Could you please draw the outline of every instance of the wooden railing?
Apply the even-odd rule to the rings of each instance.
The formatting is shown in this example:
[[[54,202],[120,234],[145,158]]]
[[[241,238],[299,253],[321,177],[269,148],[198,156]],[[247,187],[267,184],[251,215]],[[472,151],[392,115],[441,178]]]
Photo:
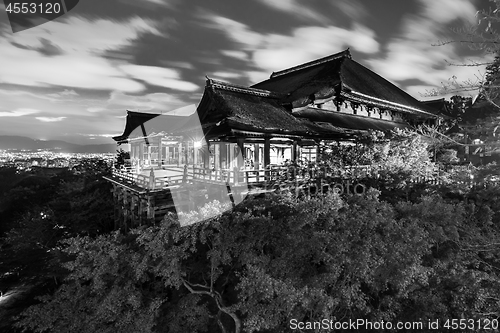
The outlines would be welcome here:
[[[245,183],[258,185],[263,184],[278,183],[282,181],[308,181],[312,179],[337,178],[356,179],[360,179],[368,177],[378,177],[378,170],[374,170],[371,166],[350,166],[345,168],[340,172],[333,171],[325,167],[313,168],[303,168],[291,166],[269,166],[264,169],[256,170],[238,170],[238,168],[217,170],[213,169],[209,169],[193,166],[189,167],[185,166],[183,172],[176,168],[163,168],[160,170],[171,171],[175,175],[167,176],[157,176],[152,169],[148,175],[137,173],[134,168],[123,168],[119,170],[113,169],[113,176],[118,178],[125,183],[135,185],[148,190],[161,190],[166,188],[171,185],[175,185],[193,181],[201,181],[209,183],[214,183],[236,185]],[[426,177],[422,177],[417,181],[424,182],[431,182],[436,179],[435,174]]]
[[[161,190],[167,188],[168,186],[182,183],[184,180],[184,174],[177,175],[171,176],[155,176],[154,171],[147,175],[140,174],[133,171],[129,168],[124,168],[120,169],[112,169],[112,176],[119,179],[122,183],[130,185],[137,186],[144,189],[151,190]]]
[[[328,176],[335,177],[341,177],[341,174],[336,174],[324,168],[306,169],[290,166],[268,166],[268,168],[256,170],[239,170],[235,168],[232,170],[217,170],[195,167],[189,168],[192,172],[192,178],[196,180],[204,180],[218,182],[227,182],[231,184],[241,183],[245,182],[249,184],[256,183],[262,183],[283,180],[321,178]],[[371,166],[354,166],[345,169],[343,173],[352,177],[357,178],[366,177],[371,174]]]
[[[192,178],[195,180],[200,180],[212,182],[216,182],[233,184],[252,183],[257,183],[264,182],[269,178],[270,174],[270,168],[263,170],[239,170],[235,168],[231,170],[227,169],[218,170],[201,168],[197,167],[193,167],[189,169],[192,170]]]

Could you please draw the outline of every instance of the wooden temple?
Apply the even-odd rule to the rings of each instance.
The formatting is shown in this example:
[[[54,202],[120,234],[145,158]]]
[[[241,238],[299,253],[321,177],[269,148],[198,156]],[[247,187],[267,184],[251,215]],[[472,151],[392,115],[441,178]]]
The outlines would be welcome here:
[[[440,119],[432,105],[420,102],[385,79],[352,59],[349,49],[336,54],[277,72],[272,73],[269,79],[249,87],[242,86],[207,78],[203,95],[195,112],[188,116],[163,115],[128,111],[125,129],[122,135],[113,138],[119,144],[128,142],[131,146],[131,168],[123,171],[117,170],[111,180],[117,188],[124,184],[123,177],[128,177],[128,183],[148,191],[161,191],[169,186],[196,181],[226,184],[258,184],[270,177],[270,170],[288,160],[293,161],[304,158],[310,161],[320,160],[323,143],[330,141],[351,141],[370,130],[387,131],[406,128],[421,124],[437,124]]]

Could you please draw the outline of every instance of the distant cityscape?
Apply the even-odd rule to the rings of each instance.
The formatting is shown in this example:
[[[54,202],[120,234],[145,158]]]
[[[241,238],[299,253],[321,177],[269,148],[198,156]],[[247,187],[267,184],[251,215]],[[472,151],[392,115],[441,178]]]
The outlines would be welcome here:
[[[44,150],[36,151],[20,151],[0,150],[0,167],[16,167],[17,170],[22,171],[30,171],[39,172],[45,174],[50,174],[67,169],[68,170],[78,171],[78,167],[83,159],[102,159],[112,164],[116,154],[112,153],[63,153]]]
[[[23,152],[24,151],[38,152],[45,151],[49,151],[63,153],[114,153],[117,148],[116,143],[111,141],[109,144],[91,144],[81,145],[59,140],[36,140],[31,138],[20,136],[4,136],[0,135],[0,150]]]

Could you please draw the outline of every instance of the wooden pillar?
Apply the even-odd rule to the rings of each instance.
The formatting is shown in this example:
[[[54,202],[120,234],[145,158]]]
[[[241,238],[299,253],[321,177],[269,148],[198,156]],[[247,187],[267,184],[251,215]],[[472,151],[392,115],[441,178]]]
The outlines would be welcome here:
[[[271,164],[270,153],[270,138],[268,137],[266,137],[264,141],[264,166],[266,167]]]
[[[137,225],[137,221],[136,208],[135,210],[137,199],[136,195],[132,194],[131,196],[130,205],[130,209],[131,223],[132,227],[136,227]]]
[[[147,218],[150,219],[154,220],[155,216],[155,211],[154,207],[155,201],[153,196],[148,196],[147,201]]]
[[[293,162],[296,162],[297,158],[298,159],[297,142],[295,139],[292,144],[291,158]]]
[[[114,230],[117,230],[119,225],[119,221],[118,223],[119,217],[119,205],[117,184],[113,184],[113,190],[112,188],[113,196],[113,205],[114,209],[113,210],[114,226]]]
[[[228,143],[227,147],[228,151],[228,160],[227,165],[228,163],[228,169],[232,169],[236,166],[234,162],[235,155],[234,148],[235,145],[232,143]]]
[[[237,144],[239,149],[239,153],[237,157],[237,165],[238,169],[242,169],[240,168],[244,167],[245,152],[244,143],[244,138],[237,138]]]
[[[215,170],[219,170],[220,168],[220,143],[218,142],[214,142],[213,151],[213,166]]]
[[[193,166],[199,167],[198,166],[198,156],[200,147],[195,147],[197,146],[193,145],[193,155],[194,153],[193,160]]]
[[[131,142],[130,145],[130,156],[131,162],[135,157],[135,146],[133,142]]]
[[[254,170],[258,170],[259,169],[260,157],[260,144],[256,143],[255,145],[254,143]]]
[[[145,203],[143,198],[139,196],[138,218],[139,216],[139,225],[142,225],[143,223],[143,218],[145,207]]]
[[[144,161],[144,145],[141,141],[139,144],[139,162],[140,168],[141,170],[145,162]]]
[[[182,162],[181,160],[182,158],[182,142],[179,142],[178,146],[177,161],[177,166],[178,166],[183,163]]]
[[[270,138],[268,137],[267,136],[264,140],[264,166],[265,170],[270,170],[269,168],[270,162]],[[267,183],[270,179],[270,171],[265,171],[265,180]]]
[[[220,142],[219,145],[220,146],[219,153],[219,160],[220,170],[225,169],[227,168],[226,163],[226,158],[227,152],[226,147],[226,143],[222,142]]]
[[[184,141],[183,143],[184,147],[184,165],[187,165],[189,161],[188,157],[189,153],[189,146],[188,141]]]
[[[320,142],[317,142],[316,145],[316,162],[319,162],[321,159],[321,153]]]
[[[122,203],[123,211],[123,223],[124,231],[127,232],[128,232],[129,209],[128,202],[128,193],[127,189],[122,191],[123,195],[123,199]]]
[[[161,168],[163,164],[162,159],[163,161],[162,150],[162,139],[163,138],[159,137],[158,142],[158,167],[160,167]]]
[[[208,141],[207,139],[207,143],[206,150],[204,147],[203,152],[203,167],[206,169],[210,168],[210,146]]]
[[[154,171],[152,167],[151,168],[149,176],[148,189],[150,190],[154,190],[155,188],[155,181],[156,183]]]

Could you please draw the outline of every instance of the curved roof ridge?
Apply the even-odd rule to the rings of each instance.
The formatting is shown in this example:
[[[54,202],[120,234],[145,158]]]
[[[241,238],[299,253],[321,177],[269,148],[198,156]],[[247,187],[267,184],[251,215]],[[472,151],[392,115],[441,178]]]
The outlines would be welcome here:
[[[253,95],[262,97],[266,97],[279,98],[284,96],[283,94],[275,92],[268,90],[247,87],[227,82],[214,79],[207,77],[207,81],[206,86],[209,87],[213,87],[221,89],[228,91],[233,91],[250,95]]]
[[[300,70],[306,68],[321,64],[327,62],[344,57],[352,58],[351,57],[351,56],[349,48],[347,48],[347,49],[338,53],[325,57],[318,59],[299,65],[290,68],[275,72],[272,73],[270,77],[271,78],[277,77],[283,75]]]

